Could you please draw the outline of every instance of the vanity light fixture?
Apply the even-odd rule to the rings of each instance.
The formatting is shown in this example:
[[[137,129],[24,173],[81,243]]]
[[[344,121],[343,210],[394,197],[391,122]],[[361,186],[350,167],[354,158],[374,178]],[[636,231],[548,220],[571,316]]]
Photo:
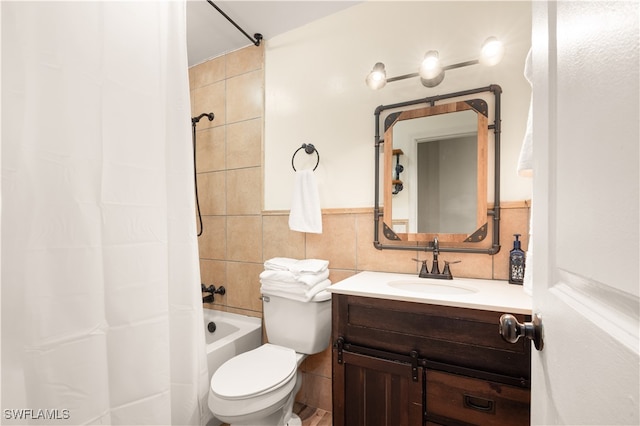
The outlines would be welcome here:
[[[499,63],[504,55],[504,46],[497,38],[492,36],[486,39],[481,48],[479,59],[443,66],[440,61],[438,51],[432,50],[426,53],[424,59],[419,68],[419,72],[394,77],[386,78],[386,73],[384,64],[380,62],[376,63],[366,79],[366,84],[372,89],[377,90],[382,88],[389,82],[402,80],[419,76],[422,84],[426,87],[434,87],[438,85],[443,81],[446,70],[464,67],[477,64],[481,64],[487,66],[493,66]]]

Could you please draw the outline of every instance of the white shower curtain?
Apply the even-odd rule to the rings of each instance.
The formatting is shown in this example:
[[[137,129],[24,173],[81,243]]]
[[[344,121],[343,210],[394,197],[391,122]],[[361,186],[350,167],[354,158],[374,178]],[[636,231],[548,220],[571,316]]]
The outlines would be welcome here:
[[[207,380],[195,218],[184,2],[4,2],[0,9],[2,20],[2,213],[1,220],[2,384],[0,421],[4,424],[199,424],[207,420]]]

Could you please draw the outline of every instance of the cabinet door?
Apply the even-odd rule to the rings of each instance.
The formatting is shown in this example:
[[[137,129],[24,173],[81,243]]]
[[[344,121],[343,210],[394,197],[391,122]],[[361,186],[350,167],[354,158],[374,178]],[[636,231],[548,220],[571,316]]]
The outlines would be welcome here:
[[[342,355],[343,363],[338,363],[334,352],[333,367],[333,399],[334,403],[333,426],[417,426],[423,424],[423,375],[422,368],[418,368],[417,375],[418,381],[414,381],[410,364],[387,360],[345,351]]]

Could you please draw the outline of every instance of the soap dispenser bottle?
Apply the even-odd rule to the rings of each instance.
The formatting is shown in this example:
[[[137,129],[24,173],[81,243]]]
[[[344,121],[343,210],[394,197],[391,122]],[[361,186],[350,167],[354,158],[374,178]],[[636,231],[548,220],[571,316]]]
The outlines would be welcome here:
[[[513,248],[510,252],[509,263],[509,283],[514,284],[523,284],[525,268],[525,254],[521,247],[521,243],[519,240],[520,234],[514,234],[515,239],[513,244]]]

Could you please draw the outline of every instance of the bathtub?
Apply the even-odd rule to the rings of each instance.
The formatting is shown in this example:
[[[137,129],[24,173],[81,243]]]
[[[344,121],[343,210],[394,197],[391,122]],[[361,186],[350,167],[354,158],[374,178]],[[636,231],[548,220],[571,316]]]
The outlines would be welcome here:
[[[261,319],[237,314],[208,309],[204,308],[204,330],[206,342],[206,347],[209,381],[215,372],[222,364],[236,355],[261,346],[262,333],[261,326]],[[212,321],[215,325],[215,331],[212,333],[208,331],[208,326]]]

